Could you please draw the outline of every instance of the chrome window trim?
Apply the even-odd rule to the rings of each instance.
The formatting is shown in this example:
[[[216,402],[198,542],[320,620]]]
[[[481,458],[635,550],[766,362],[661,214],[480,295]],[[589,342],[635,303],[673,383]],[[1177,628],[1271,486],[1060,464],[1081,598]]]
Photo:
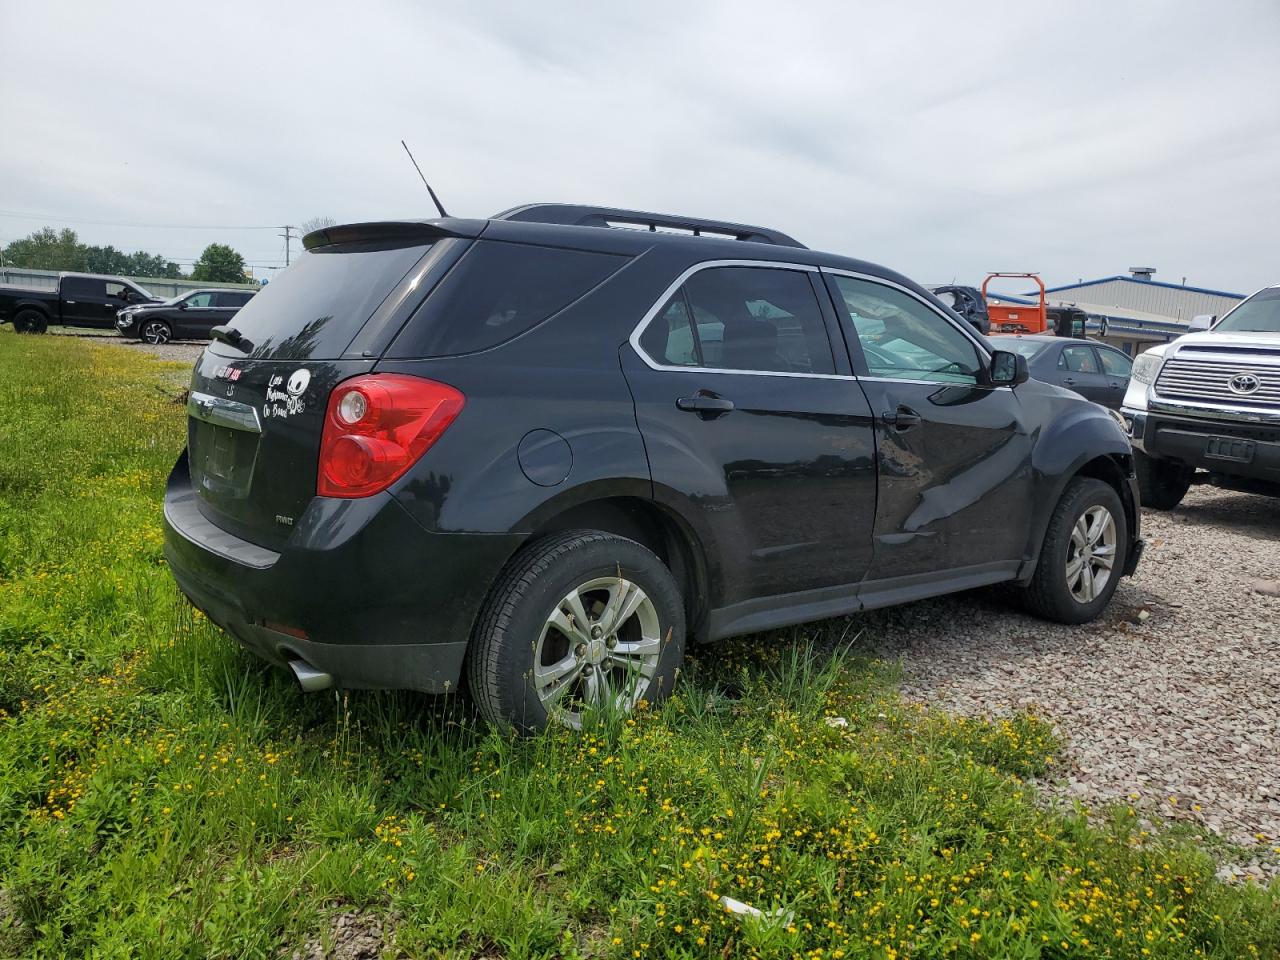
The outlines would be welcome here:
[[[913,384],[919,384],[942,387],[973,388],[984,390],[989,392],[1001,390],[1012,392],[1013,388],[1007,385],[1001,385],[997,386],[979,383],[971,383],[956,381],[942,381],[936,380],[865,375],[854,378],[866,382],[875,382]]]
[[[662,293],[633,329],[628,340],[633,350],[648,367],[656,371],[698,374],[722,374],[850,381],[857,381],[857,376],[838,374],[826,374],[783,371],[734,369],[699,366],[682,366],[660,363],[648,355],[640,344],[641,336],[674,294],[693,275],[704,270],[722,267],[752,267],[818,273],[820,269],[813,265],[776,261],[729,259],[699,262],[687,268]],[[835,348],[828,335],[828,342],[834,354]]]
[[[975,346],[980,357],[984,357],[989,365],[991,358],[990,353],[993,348],[975,337],[973,333],[954,321],[930,302],[908,287],[885,278],[840,268],[822,267],[818,269],[822,274],[847,277],[892,288],[908,295],[924,306],[948,325],[959,332]]]

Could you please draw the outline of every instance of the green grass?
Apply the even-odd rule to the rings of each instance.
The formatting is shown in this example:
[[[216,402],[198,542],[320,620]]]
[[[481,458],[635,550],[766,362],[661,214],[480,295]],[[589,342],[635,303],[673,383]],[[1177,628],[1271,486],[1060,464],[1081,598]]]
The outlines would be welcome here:
[[[389,693],[301,695],[281,673],[258,664],[178,599],[162,560],[159,515],[164,478],[184,439],[180,373],[143,355],[81,341],[0,334],[0,956],[288,957],[303,942],[325,943],[340,912],[380,922],[408,956],[970,957],[1273,957],[1280,953],[1280,890],[1220,885],[1210,857],[1187,841],[1145,836],[1131,812],[1115,811],[1102,827],[1043,809],[1024,780],[1051,765],[1056,747],[1047,725],[1031,716],[985,724],[902,704],[882,668],[847,657],[816,654],[851,625],[839,622],[722,646],[691,663],[671,701],[585,732],[514,741],[479,727],[465,702]],[[762,916],[740,917],[719,907],[722,894],[759,908]]]

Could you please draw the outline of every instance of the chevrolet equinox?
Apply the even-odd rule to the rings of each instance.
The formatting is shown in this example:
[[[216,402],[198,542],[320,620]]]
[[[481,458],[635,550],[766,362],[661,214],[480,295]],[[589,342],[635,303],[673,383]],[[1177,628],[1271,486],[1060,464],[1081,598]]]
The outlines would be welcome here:
[[[167,560],[182,591],[217,624],[263,658],[292,669],[303,688],[398,688],[445,693],[465,683],[488,721],[529,732],[557,722],[577,727],[588,709],[626,710],[669,693],[687,645],[1000,583],[1034,614],[1069,624],[1095,619],[1141,555],[1132,447],[1114,414],[1058,387],[1027,378],[1026,358],[996,348],[918,284],[878,265],[812,250],[774,229],[602,208],[543,204],[513,209],[488,220],[444,219],[332,226],[306,236],[304,255],[215,333],[192,375],[188,445],[171,474],[164,504]]]

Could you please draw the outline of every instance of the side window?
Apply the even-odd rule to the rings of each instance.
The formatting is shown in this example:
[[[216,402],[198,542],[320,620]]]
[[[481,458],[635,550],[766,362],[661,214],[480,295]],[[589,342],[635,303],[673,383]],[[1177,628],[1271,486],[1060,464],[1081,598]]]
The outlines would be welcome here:
[[[640,338],[641,347],[647,355],[660,363],[677,366],[695,366],[699,364],[698,352],[683,291],[676,293],[666,306],[648,325]]]
[[[214,294],[210,292],[201,292],[193,295],[187,298],[186,303],[187,307],[192,308],[206,308],[212,306]]]
[[[63,296],[68,298],[85,297],[103,297],[107,294],[105,281],[86,277],[68,277],[63,280],[61,288]]]
[[[821,374],[834,374],[834,360],[821,311],[808,276],[803,271],[753,267],[713,267],[697,272],[684,284],[703,366],[720,369]]]
[[[106,296],[114,299],[123,300],[127,289],[123,283],[107,281],[104,285]]]
[[[1065,347],[1062,351],[1058,364],[1059,369],[1075,372],[1096,374],[1100,372],[1097,360],[1091,347],[1082,345]]]
[[[1128,379],[1131,374],[1132,363],[1129,358],[1117,351],[1099,348],[1098,351],[1104,372],[1110,376]]]
[[[458,355],[494,347],[532,329],[593,290],[625,265],[629,258],[619,255],[499,241],[476,240],[402,332],[392,348],[391,357],[417,357]]]
[[[980,359],[974,344],[949,321],[910,295],[891,287],[855,278],[836,275],[834,279],[862,348],[869,374],[878,377],[972,384],[978,381]]]

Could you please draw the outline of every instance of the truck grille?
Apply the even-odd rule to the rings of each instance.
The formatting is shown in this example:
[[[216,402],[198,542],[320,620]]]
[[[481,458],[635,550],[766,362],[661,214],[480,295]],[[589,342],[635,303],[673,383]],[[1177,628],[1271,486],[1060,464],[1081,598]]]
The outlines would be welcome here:
[[[1164,364],[1156,381],[1156,392],[1165,398],[1216,403],[1243,407],[1280,408],[1280,365],[1263,364],[1255,361],[1226,359],[1219,354],[1213,359],[1194,359],[1178,354]],[[1247,389],[1254,381],[1258,385],[1251,390]]]

